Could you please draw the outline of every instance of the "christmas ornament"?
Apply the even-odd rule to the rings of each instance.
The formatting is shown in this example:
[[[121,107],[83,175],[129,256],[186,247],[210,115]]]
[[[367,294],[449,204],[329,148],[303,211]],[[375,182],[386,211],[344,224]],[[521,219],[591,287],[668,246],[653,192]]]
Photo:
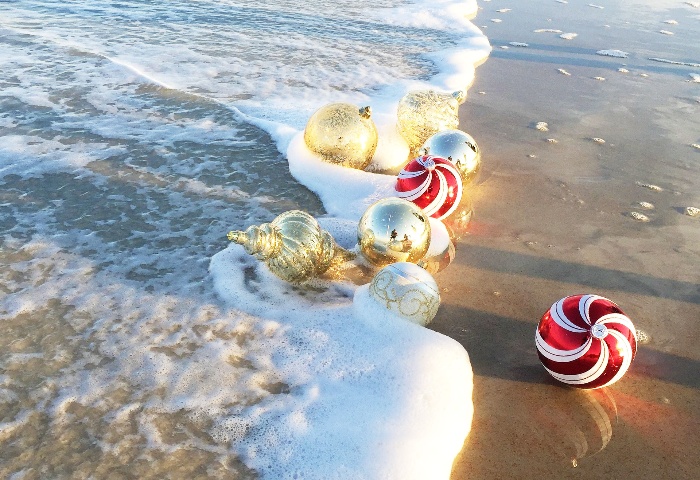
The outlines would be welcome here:
[[[466,94],[462,91],[457,91],[451,94],[440,93],[430,90],[409,92],[399,101],[397,115],[399,132],[408,144],[410,151],[410,158],[416,157],[420,148],[428,138],[439,131],[458,128],[459,123],[458,110],[460,105],[466,98]]]
[[[425,326],[434,318],[438,310],[440,302],[439,289],[435,281],[429,273],[414,263],[404,262],[397,262],[389,265],[380,270],[370,283],[369,290],[370,296],[389,311],[400,317],[417,324]]]
[[[275,218],[272,222],[250,227],[245,231],[230,231],[227,236],[230,241],[243,245],[248,253],[265,262],[271,271],[283,280],[294,283],[300,283],[322,274],[330,267],[336,251],[343,251],[335,243],[331,235],[322,229],[311,215],[299,210],[292,210],[284,213]]]
[[[459,172],[464,186],[474,181],[478,174],[481,166],[481,153],[474,139],[468,134],[459,130],[445,130],[437,133],[428,138],[420,150],[421,155],[429,155],[444,158],[452,162]]]
[[[425,257],[416,264],[421,267],[431,274],[437,273],[447,267],[454,260],[455,254],[455,245],[452,240],[452,236],[447,226],[442,221],[432,218],[429,218],[431,226],[431,238],[430,245]]]
[[[333,103],[325,106],[316,111],[309,119],[304,132],[304,139],[308,148],[322,157],[324,161],[331,163],[362,170],[369,165],[375,152],[378,140],[378,134],[374,123],[371,119],[371,110],[369,106],[361,108],[345,103]]]
[[[412,202],[424,210],[427,215],[439,219],[443,219],[450,215],[459,205],[462,195],[463,186],[459,173],[453,164],[444,158],[429,156],[421,156],[408,163],[399,173],[395,188],[399,197]]]
[[[628,369],[636,353],[636,331],[631,321],[616,304],[605,298],[594,295],[576,295],[563,298],[557,302],[543,315],[536,332],[536,344],[540,360],[548,372],[556,379],[564,383],[581,388],[597,388],[607,386],[619,380]]]
[[[430,244],[431,229],[428,218],[422,210],[411,202],[398,198],[389,198],[377,201],[367,209],[360,220],[358,226],[358,242],[361,252],[366,259],[375,266],[382,267],[395,262],[410,262],[415,263],[421,260],[427,252]]]
[[[435,274],[443,270],[452,263],[455,257],[456,251],[454,243],[450,240],[443,250],[433,255],[429,253],[421,260],[417,264],[431,274]]]

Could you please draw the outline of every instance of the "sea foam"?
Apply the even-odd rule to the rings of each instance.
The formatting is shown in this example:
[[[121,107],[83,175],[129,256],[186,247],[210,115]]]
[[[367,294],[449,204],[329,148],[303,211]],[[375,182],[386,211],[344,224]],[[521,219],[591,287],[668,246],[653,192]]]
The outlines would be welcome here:
[[[0,476],[24,475],[38,469],[57,478],[86,471],[105,476],[126,464],[139,477],[196,475],[277,478],[446,478],[470,428],[472,376],[467,354],[455,340],[389,315],[370,300],[365,287],[346,281],[319,280],[302,288],[284,284],[239,246],[225,247],[224,232],[269,220],[282,211],[297,208],[309,211],[348,250],[356,245],[356,221],[370,203],[393,194],[393,176],[377,173],[401,167],[409,149],[394,127],[397,101],[409,90],[430,88],[448,92],[470,86],[476,64],[489,54],[488,40],[466,18],[476,11],[476,2],[278,2],[273,6],[215,1],[73,3],[29,0],[5,5],[1,19],[0,174],[0,224],[3,228],[0,314],[10,353],[1,359],[0,412],[3,416]],[[322,163],[303,143],[303,125],[317,107],[339,101],[372,105],[381,140],[370,173],[350,170]],[[17,438],[39,438],[20,455],[12,446]],[[445,229],[435,227],[434,249],[448,241]]]

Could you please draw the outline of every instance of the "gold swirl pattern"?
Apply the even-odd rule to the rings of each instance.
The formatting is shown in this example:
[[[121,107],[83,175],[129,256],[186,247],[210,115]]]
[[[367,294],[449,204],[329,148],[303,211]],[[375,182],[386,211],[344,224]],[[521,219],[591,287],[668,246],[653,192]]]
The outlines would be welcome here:
[[[373,279],[369,287],[369,293],[374,299],[389,311],[407,320],[424,326],[431,322],[437,313],[440,303],[440,299],[438,287],[435,281],[429,273],[415,264],[406,262],[400,262],[388,266],[381,270]]]

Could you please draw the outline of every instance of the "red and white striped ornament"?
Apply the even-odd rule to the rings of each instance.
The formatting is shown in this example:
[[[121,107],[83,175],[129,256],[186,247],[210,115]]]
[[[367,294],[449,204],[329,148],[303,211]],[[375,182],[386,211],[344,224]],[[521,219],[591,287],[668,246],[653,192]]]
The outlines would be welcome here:
[[[618,380],[625,374],[636,354],[636,330],[631,321],[616,304],[606,298],[595,295],[574,295],[559,300],[543,315],[536,332],[536,344],[540,361],[548,372],[557,380],[578,388],[598,388],[610,385]]]
[[[431,156],[421,156],[409,162],[398,175],[395,189],[399,197],[412,202],[421,208],[427,215],[441,220],[450,215],[459,205],[462,195],[462,182],[459,172],[452,162],[443,158]]]

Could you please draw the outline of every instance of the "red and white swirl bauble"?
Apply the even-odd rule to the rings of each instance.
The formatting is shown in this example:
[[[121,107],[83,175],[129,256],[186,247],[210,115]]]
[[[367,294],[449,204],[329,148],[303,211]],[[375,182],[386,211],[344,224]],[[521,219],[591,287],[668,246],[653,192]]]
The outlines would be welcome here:
[[[636,331],[631,321],[616,304],[606,298],[595,295],[574,295],[559,300],[543,315],[536,332],[536,344],[540,361],[548,372],[557,380],[578,388],[598,388],[610,385],[620,379],[627,371],[636,353]]]
[[[455,211],[459,204],[462,196],[462,183],[459,172],[452,162],[443,158],[425,155],[417,158],[409,162],[398,175],[395,189],[399,197],[412,202],[421,208],[428,216],[440,219],[445,218]]]

